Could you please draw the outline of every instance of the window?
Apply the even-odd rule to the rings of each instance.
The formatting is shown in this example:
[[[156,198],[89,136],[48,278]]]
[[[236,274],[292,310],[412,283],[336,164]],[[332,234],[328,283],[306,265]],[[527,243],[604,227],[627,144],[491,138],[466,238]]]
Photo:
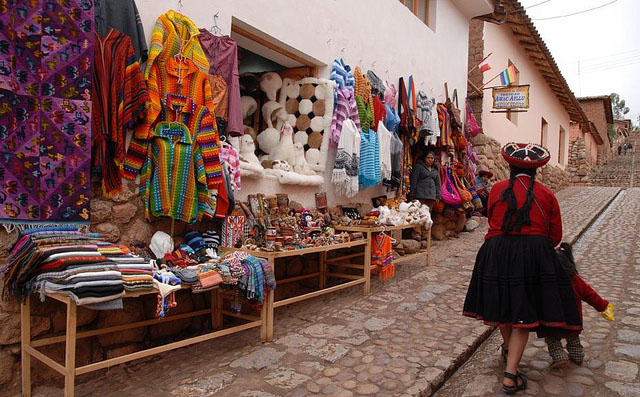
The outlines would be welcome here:
[[[403,4],[418,18],[424,23],[431,28],[435,30],[435,6],[436,0],[398,0]]]
[[[564,165],[565,155],[565,145],[566,133],[563,127],[561,126],[560,125],[559,132],[559,142],[558,151],[559,149],[558,158],[558,162],[560,165]]]
[[[540,143],[543,147],[547,147],[547,146],[548,124],[544,118],[541,118],[541,128],[540,139]]]
[[[511,121],[514,125],[518,126],[518,112],[513,112],[509,110],[507,110],[506,115],[507,119]],[[510,59],[508,62],[508,66],[513,66],[516,71],[516,75],[515,80],[511,85],[515,85],[519,84],[519,71],[511,61]]]

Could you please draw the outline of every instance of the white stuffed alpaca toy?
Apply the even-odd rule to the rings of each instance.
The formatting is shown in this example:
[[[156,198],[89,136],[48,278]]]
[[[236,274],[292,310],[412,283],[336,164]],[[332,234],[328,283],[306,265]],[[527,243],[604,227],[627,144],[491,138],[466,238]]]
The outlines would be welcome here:
[[[278,146],[280,139],[280,133],[274,128],[267,128],[257,135],[257,142],[259,147],[264,153],[269,154]]]
[[[242,96],[241,99],[241,104],[243,115],[243,120],[248,120],[254,114],[258,107],[258,105],[256,101],[253,97],[249,96]]]
[[[293,129],[287,121],[283,127],[282,133],[278,144],[273,150],[269,158],[271,160],[278,160],[285,161],[293,167],[295,164],[296,156],[293,139]]]
[[[262,116],[265,122],[269,128],[274,128],[273,121],[277,122],[282,118],[281,114],[286,113],[283,108],[281,104],[275,101],[268,101],[263,104],[262,109]]]
[[[263,74],[260,78],[260,87],[270,101],[275,101],[277,97],[277,92],[282,87],[283,81],[281,77],[277,73],[273,72],[269,72]]]
[[[299,93],[299,86],[296,82],[289,78],[284,78],[282,82],[282,87],[280,91],[279,98],[279,103],[284,107],[286,103],[287,98],[296,98]]]
[[[294,172],[304,175],[313,175],[315,174],[307,162],[305,158],[305,154],[303,145],[299,143],[295,143],[294,146],[296,155],[295,162],[293,169]]]
[[[262,168],[260,162],[255,154],[255,145],[253,140],[250,135],[245,135],[241,137],[240,156],[240,160],[248,163],[253,164]]]

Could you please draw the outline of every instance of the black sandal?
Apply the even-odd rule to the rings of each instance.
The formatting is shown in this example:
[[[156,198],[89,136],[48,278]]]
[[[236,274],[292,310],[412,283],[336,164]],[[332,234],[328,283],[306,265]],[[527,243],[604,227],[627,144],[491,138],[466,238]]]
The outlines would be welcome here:
[[[507,361],[508,349],[505,348],[504,342],[503,342],[500,347],[501,349],[501,353],[504,363],[506,364]]]
[[[517,371],[516,375],[506,372],[504,372],[504,377],[509,379],[514,382],[514,386],[508,386],[503,383],[502,387],[505,394],[513,394],[520,390],[525,390],[527,385],[527,377],[523,374]],[[523,382],[519,385],[518,384],[518,378]]]

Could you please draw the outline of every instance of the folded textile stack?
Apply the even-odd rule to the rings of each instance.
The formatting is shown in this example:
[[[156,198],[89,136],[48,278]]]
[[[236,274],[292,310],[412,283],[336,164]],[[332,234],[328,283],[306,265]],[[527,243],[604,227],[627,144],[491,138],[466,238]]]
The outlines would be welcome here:
[[[122,307],[121,298],[124,294],[123,281],[115,263],[101,253],[98,245],[102,242],[97,235],[88,235],[80,232],[74,227],[64,227],[32,228],[21,232],[16,242],[10,249],[10,258],[2,269],[5,276],[4,294],[21,298],[40,290],[42,300],[46,293],[56,293],[71,297],[77,305],[88,305],[96,309],[108,309]]]
[[[118,270],[121,272],[125,290],[129,292],[140,291],[149,291],[154,289],[153,276],[153,266],[142,258],[131,255],[110,257],[117,265]]]

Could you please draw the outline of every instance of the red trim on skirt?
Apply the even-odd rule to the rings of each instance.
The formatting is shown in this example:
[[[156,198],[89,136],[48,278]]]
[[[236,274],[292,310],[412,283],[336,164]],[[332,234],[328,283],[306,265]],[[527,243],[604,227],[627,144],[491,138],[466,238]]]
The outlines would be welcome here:
[[[471,312],[463,312],[463,315],[469,317],[479,320],[483,321],[484,324],[488,326],[498,326],[501,328],[513,327],[514,328],[533,328],[541,326],[560,328],[570,330],[582,330],[582,326],[569,325],[564,322],[558,322],[536,321],[535,323],[519,324],[508,323],[504,323],[485,321],[484,317]]]

